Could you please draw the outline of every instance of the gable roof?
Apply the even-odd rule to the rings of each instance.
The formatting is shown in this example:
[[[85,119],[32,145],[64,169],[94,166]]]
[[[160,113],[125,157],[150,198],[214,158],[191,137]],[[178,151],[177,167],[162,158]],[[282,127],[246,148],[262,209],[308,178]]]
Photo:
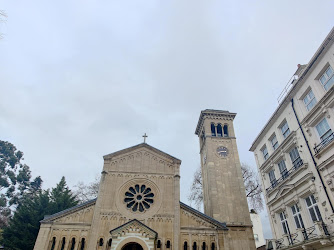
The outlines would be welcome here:
[[[95,199],[93,199],[75,206],[64,210],[59,212],[52,215],[45,215],[43,220],[40,221],[41,223],[45,223],[50,222],[53,220],[66,215],[77,211],[81,209],[95,204],[97,199],[96,197]]]
[[[134,226],[137,228],[139,228],[146,233],[146,235],[152,238],[156,239],[158,234],[157,232],[152,229],[136,219],[134,219],[130,221],[110,231],[110,233],[112,236],[116,236],[126,229],[131,227]]]
[[[162,151],[146,143],[142,143],[137,145],[115,152],[104,156],[102,157],[105,159],[110,159],[113,157],[121,155],[132,151],[141,148],[145,148],[152,151],[169,159],[173,161],[174,163],[181,164],[181,160]]]
[[[220,222],[205,214],[191,207],[180,201],[180,207],[193,214],[210,223],[213,224],[221,229],[225,230],[229,230],[228,229],[225,222],[224,223]]]

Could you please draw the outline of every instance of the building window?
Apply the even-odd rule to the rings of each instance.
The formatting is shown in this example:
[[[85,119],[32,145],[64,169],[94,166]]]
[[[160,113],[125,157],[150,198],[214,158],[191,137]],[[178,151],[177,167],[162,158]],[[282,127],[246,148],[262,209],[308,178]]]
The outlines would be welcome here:
[[[215,250],[215,243],[213,241],[211,245],[211,250]]]
[[[315,199],[313,195],[311,195],[305,199],[312,221],[322,221],[322,218],[317,204]]]
[[[99,246],[103,246],[104,240],[103,242],[103,238],[100,238],[99,242]]]
[[[76,238],[72,238],[71,245],[71,246],[70,250],[74,250],[75,246],[75,242],[76,244],[75,239]]]
[[[276,135],[274,135],[271,140],[271,143],[274,150],[276,150],[278,147],[279,146]]]
[[[85,238],[82,238],[81,242],[81,246],[80,250],[84,250],[85,248]]]
[[[268,151],[266,147],[267,146],[264,146],[261,151],[262,151],[262,153],[265,161],[266,160],[270,157],[269,156]]]
[[[126,193],[125,194],[124,202],[126,203],[127,208],[133,210],[131,211],[136,212],[138,211],[142,213],[143,212],[151,207],[151,204],[153,204],[154,200],[153,201],[154,194],[150,188],[145,185],[138,185],[137,183],[137,185],[130,187]]]
[[[214,124],[212,122],[211,125],[211,134],[212,136],[216,136],[216,128]]]
[[[325,117],[317,126],[316,124],[316,128],[321,140],[322,141],[327,140],[329,136],[333,135],[332,134],[332,131],[328,124],[327,120],[326,119]]]
[[[297,205],[298,204],[296,204],[291,207],[292,212],[295,222],[297,228],[304,228],[304,226],[300,211]]]
[[[66,240],[64,236],[62,239],[61,250],[64,250],[65,246],[65,245]]]
[[[269,176],[270,182],[272,187],[275,187],[277,183],[274,171],[274,169],[270,170],[268,174]]]
[[[255,241],[259,241],[259,239],[258,234],[254,234],[254,237]]]
[[[204,241],[202,244],[202,250],[206,250],[206,243]]]
[[[56,237],[53,237],[52,241],[51,250],[54,250],[56,242]]]
[[[224,125],[223,128],[224,137],[228,137],[229,136],[228,131],[228,126],[226,125]]]
[[[219,124],[217,126],[217,135],[218,137],[222,137],[222,126],[223,125]]]
[[[108,246],[111,247],[112,243],[112,239],[110,238],[108,242]]]
[[[184,243],[184,250],[188,250],[188,246],[186,240]]]
[[[281,130],[283,137],[285,138],[290,134],[290,130],[287,122],[285,121],[286,122],[282,125]]]
[[[319,80],[325,89],[326,90],[327,90],[332,86],[334,82],[334,77],[333,70],[330,65],[324,73],[320,78]]]
[[[168,241],[167,239],[166,248],[170,248],[171,246],[171,244],[169,240]]]
[[[314,106],[317,102],[314,95],[312,90],[311,89],[305,97],[304,97],[303,101],[305,105],[307,110],[310,111]]]
[[[293,166],[295,169],[299,168],[303,163],[299,155],[299,153],[297,149],[298,148],[293,148],[289,153]]]
[[[289,231],[288,224],[286,216],[284,212],[282,212],[279,214],[280,218],[282,227],[284,234],[288,234]]]
[[[161,248],[161,241],[159,239],[157,242],[157,248]]]
[[[193,250],[197,250],[197,243],[195,241],[193,244]]]
[[[288,173],[285,162],[286,161],[282,160],[278,163],[278,165],[280,172],[281,175],[283,179],[287,178],[288,177]]]

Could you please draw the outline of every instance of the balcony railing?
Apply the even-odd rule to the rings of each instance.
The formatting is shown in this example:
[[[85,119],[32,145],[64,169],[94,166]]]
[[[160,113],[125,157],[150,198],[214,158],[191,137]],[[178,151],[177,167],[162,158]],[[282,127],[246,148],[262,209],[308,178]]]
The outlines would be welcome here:
[[[302,243],[302,244],[306,241],[311,241],[313,240],[326,238],[330,236],[330,233],[328,232],[326,224],[325,224],[321,221],[316,221],[312,227],[300,229],[295,233],[293,234],[285,235],[283,238],[275,240],[268,240],[267,243],[267,249],[274,249],[272,250],[280,249],[284,249],[289,247],[287,246],[296,245]]]
[[[282,182],[290,175],[294,172],[298,170],[301,165],[302,167],[303,163],[303,162],[301,158],[299,156],[293,163],[293,167],[288,171],[286,170],[282,172],[281,173],[282,176],[278,179],[271,182],[271,186],[265,190],[268,192],[272,190],[276,187]]]
[[[330,134],[325,138],[317,145],[314,148],[314,150],[316,154],[318,153],[328,144],[334,139],[334,132]]]

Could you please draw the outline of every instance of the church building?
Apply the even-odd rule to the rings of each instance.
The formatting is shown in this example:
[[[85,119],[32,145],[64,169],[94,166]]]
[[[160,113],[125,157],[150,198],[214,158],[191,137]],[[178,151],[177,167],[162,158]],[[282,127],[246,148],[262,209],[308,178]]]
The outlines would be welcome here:
[[[104,162],[98,195],[96,199],[84,203],[44,218],[41,222],[40,230],[35,245],[34,250],[154,250],[249,250],[256,249],[241,171],[233,123],[236,114],[227,111],[213,110],[203,110],[200,115],[195,134],[199,137],[203,185],[204,207],[204,214],[180,201],[180,174],[181,160],[145,143],[121,150],[104,156]]]

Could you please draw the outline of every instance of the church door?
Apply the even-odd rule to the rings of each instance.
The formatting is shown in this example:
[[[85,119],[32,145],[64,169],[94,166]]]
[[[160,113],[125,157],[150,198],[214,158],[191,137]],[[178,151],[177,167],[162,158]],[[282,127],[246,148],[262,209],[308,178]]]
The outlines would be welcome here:
[[[136,243],[129,243],[125,245],[122,249],[123,250],[143,250],[142,246],[140,244]]]

